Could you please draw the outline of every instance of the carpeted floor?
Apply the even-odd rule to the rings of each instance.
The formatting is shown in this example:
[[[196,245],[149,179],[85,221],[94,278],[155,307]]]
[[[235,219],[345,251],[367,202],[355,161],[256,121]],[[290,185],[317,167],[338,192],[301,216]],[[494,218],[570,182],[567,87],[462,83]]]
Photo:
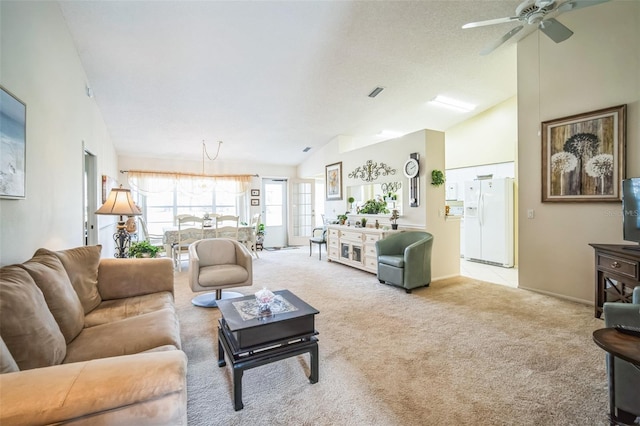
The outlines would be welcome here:
[[[217,328],[218,310],[194,307],[189,303],[193,295],[188,285],[187,272],[176,273],[176,301],[180,318],[183,348],[189,357],[188,380],[188,416],[190,425],[482,425],[606,425],[608,408],[604,353],[592,342],[591,333],[605,324],[592,316],[594,308],[518,289],[514,289],[461,277],[434,282],[429,287],[406,294],[404,290],[380,284],[374,275],[338,264],[320,261],[304,248],[262,252],[254,264],[254,286],[236,289],[248,296],[264,286],[272,290],[289,289],[321,312],[316,318],[320,349],[320,380],[316,385],[308,383],[309,357],[304,355],[246,371],[243,380],[243,410],[234,412],[230,367],[218,368],[217,363]]]

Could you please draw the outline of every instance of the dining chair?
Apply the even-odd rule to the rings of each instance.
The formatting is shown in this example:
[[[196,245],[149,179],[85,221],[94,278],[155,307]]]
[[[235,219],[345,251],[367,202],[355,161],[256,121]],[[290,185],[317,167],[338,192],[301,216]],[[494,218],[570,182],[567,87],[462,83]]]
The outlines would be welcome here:
[[[188,248],[191,243],[203,239],[204,235],[203,218],[190,215],[181,215],[177,217],[178,229],[178,240],[172,247],[172,255],[174,264],[180,272],[181,270],[181,257],[182,253],[186,253],[189,256]]]
[[[238,241],[239,231],[239,216],[231,215],[221,215],[216,218],[216,238],[220,238],[224,237],[233,239]]]
[[[163,236],[158,234],[150,234],[147,226],[146,222],[143,217],[139,216],[138,219],[142,233],[143,240],[148,242],[152,245],[157,246],[163,246]]]
[[[323,226],[324,227],[317,227],[312,230],[312,235],[309,241],[310,253],[310,257],[312,254],[312,244],[318,244],[319,250],[319,260],[321,260],[321,256],[322,246],[324,244],[326,248],[327,243],[326,236],[327,232],[327,228]]]

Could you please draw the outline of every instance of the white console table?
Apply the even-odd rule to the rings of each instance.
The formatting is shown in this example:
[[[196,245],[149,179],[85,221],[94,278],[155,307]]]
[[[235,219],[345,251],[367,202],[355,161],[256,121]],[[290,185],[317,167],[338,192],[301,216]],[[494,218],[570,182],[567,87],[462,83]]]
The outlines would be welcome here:
[[[377,273],[377,255],[375,246],[375,242],[393,233],[402,232],[401,230],[387,230],[372,228],[357,228],[352,226],[340,225],[327,225],[327,240],[328,260],[337,262],[373,273]]]

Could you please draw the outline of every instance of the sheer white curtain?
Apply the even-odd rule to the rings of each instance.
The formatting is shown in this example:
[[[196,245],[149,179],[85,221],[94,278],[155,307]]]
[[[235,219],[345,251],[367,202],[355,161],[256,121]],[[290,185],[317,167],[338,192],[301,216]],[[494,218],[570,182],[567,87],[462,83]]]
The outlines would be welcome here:
[[[238,195],[249,191],[252,175],[221,175],[219,176],[183,173],[161,172],[129,170],[128,173],[128,180],[129,186],[144,195],[161,193],[171,191],[175,188],[182,193],[190,195],[195,195],[213,191],[217,183],[223,183],[234,182]]]

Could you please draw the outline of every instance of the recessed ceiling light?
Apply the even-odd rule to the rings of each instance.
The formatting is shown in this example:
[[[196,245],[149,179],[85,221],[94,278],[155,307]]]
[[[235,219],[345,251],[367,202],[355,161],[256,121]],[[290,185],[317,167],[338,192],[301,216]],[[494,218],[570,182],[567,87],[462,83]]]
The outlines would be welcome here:
[[[397,131],[387,130],[382,130],[382,131],[376,134],[376,136],[391,139],[398,138],[405,135],[405,134]]]
[[[472,111],[477,106],[472,104],[456,100],[442,95],[439,95],[430,101],[430,103],[451,108],[465,112]]]

